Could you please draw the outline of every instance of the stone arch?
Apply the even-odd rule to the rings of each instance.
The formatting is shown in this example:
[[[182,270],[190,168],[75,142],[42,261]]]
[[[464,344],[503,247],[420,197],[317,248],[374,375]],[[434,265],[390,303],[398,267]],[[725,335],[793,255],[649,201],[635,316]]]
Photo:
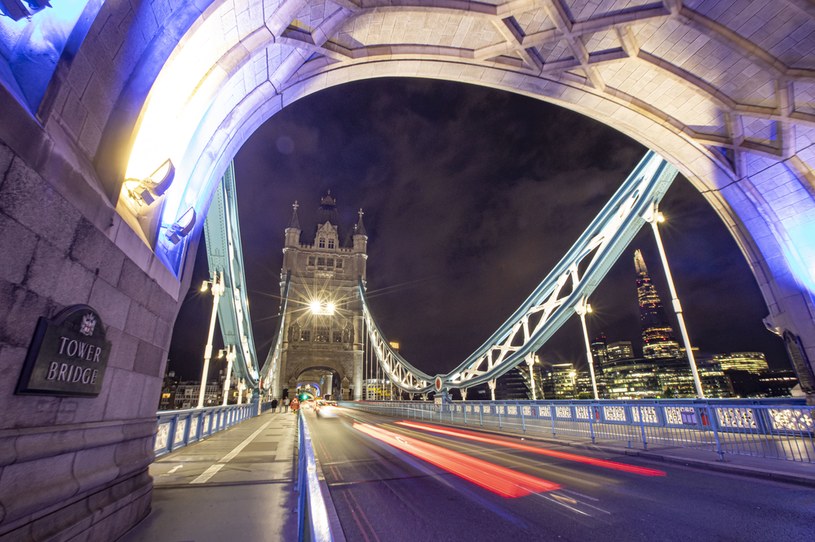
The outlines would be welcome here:
[[[210,0],[175,2],[104,2],[81,45],[61,57],[37,111],[19,102],[8,88],[0,84],[0,227],[14,257],[2,270],[3,322],[10,322],[0,340],[8,383],[19,373],[38,316],[50,317],[69,304],[87,303],[98,309],[113,343],[108,375],[99,398],[16,397],[9,387],[0,397],[0,408],[7,414],[2,445],[16,454],[3,460],[4,480],[25,479],[42,490],[30,499],[3,500],[0,536],[62,528],[73,535],[85,528],[113,540],[149,510],[151,480],[147,474],[157,402],[172,325],[190,276],[177,277],[163,266],[117,203],[137,139],[151,136],[150,114],[163,121],[182,183],[197,178],[195,204],[204,216],[216,180],[251,132],[274,113],[303,96],[346,82],[376,77],[414,76],[484,85],[552,102],[610,125],[668,157],[704,195],[733,234],[754,273],[769,308],[768,326],[783,334],[812,364],[815,359],[815,171],[815,37],[813,15],[793,2],[739,0],[723,11],[720,3],[672,0],[632,6],[628,1],[444,0]],[[59,428],[61,439],[31,439],[32,434],[48,435]],[[775,23],[751,34],[755,20]]]
[[[308,21],[299,18],[308,2],[279,2],[276,9],[262,11],[265,25],[246,23],[233,42],[225,42],[193,82],[207,91],[203,98],[220,97],[223,89],[241,87],[244,93],[197,127],[196,135],[181,161],[190,177],[209,180],[202,201],[237,150],[257,127],[290,102],[330,86],[373,77],[408,76],[455,80],[515,92],[561,105],[613,127],[666,156],[701,191],[728,227],[752,269],[769,309],[772,325],[809,338],[815,331],[810,317],[803,323],[790,313],[806,314],[812,307],[813,271],[809,270],[812,248],[795,249],[802,227],[789,228],[766,186],[768,176],[795,197],[806,224],[815,213],[811,147],[806,144],[815,119],[807,110],[806,98],[799,99],[796,88],[807,88],[815,72],[803,57],[782,58],[780,52],[751,42],[704,10],[673,2],[657,8],[632,9],[624,17],[613,11],[582,16],[576,2],[572,13],[555,13],[533,3],[521,7],[445,1],[398,6],[376,1],[363,4],[346,3],[331,14],[312,12]],[[483,46],[484,51],[517,54],[521,59],[472,53],[479,48],[466,49],[467,36],[459,47],[432,47],[422,44],[400,44],[397,34],[389,46],[360,43],[350,51],[337,45],[346,34],[354,34],[360,24],[369,24],[374,10],[393,20],[420,11],[429,19],[442,14],[490,31],[501,46]],[[760,73],[754,86],[734,87],[721,77],[711,82],[666,51],[650,43],[678,29],[700,36],[713,52],[733,58],[732,67],[749,65]],[[697,108],[684,116],[668,96],[637,95],[620,77],[626,70],[654,77]],[[566,42],[572,61],[540,61],[543,48],[523,48],[528,43],[553,43],[546,30],[534,31],[528,16],[536,10]],[[184,36],[188,43],[215,17],[231,17],[231,2],[212,2]],[[783,141],[761,140],[759,132],[747,133],[743,127],[748,123],[769,123],[780,130]],[[597,55],[574,42],[575,36],[614,45],[606,56]],[[163,71],[170,72],[184,56],[183,45],[169,55]],[[265,76],[252,79],[248,71],[266,58]],[[761,95],[768,85],[776,88],[774,97]],[[149,117],[149,107],[142,110],[140,119]],[[804,339],[811,353],[813,341]],[[153,90],[163,84],[158,76]]]

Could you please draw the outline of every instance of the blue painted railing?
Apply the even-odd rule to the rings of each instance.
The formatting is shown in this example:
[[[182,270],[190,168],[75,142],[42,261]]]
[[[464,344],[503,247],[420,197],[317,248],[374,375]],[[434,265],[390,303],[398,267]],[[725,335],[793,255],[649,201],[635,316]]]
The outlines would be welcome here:
[[[226,429],[249,418],[256,416],[259,410],[257,402],[248,404],[211,407],[196,409],[161,411],[157,412],[157,430],[154,442],[154,452],[157,457],[206,438],[213,434]]]
[[[297,481],[298,497],[298,538],[300,542],[306,541],[327,542],[344,542],[345,539],[340,527],[330,520],[327,505],[328,489],[319,471],[315,457],[310,434],[303,414],[298,412],[298,442],[299,446],[298,457],[298,477]]]
[[[623,444],[628,448],[682,447],[711,451],[723,460],[726,455],[741,455],[815,463],[815,406],[807,406],[803,400],[785,398],[778,400],[658,400],[622,401],[469,401],[438,404],[414,401],[342,403],[346,406],[386,415],[456,425],[476,427],[516,434],[525,434],[544,437],[589,439],[594,443],[601,442]]]

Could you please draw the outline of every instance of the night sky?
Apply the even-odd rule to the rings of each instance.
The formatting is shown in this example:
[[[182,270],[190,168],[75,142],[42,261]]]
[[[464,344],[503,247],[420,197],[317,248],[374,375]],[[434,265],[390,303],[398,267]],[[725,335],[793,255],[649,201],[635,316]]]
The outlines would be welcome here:
[[[283,236],[295,199],[300,202],[301,243],[313,242],[319,198],[329,189],[337,197],[342,241],[362,208],[368,236],[368,291],[373,313],[387,337],[401,343],[401,353],[416,367],[430,374],[448,372],[474,350],[515,310],[576,240],[647,150],[641,145],[606,126],[575,113],[526,97],[465,84],[414,79],[380,79],[338,86],[299,100],[260,127],[235,157],[240,218],[254,337],[260,359],[264,361],[276,329]],[[747,264],[720,219],[693,186],[680,175],[660,205],[668,221],[661,230],[693,345],[708,353],[755,350],[765,352],[772,368],[789,368],[782,342],[762,326],[767,310]],[[640,248],[665,305],[671,306],[650,227],[643,229],[590,298],[589,336],[605,333],[609,341],[630,340],[641,355],[633,251]],[[176,323],[169,364],[182,378],[199,378],[212,296],[196,292],[206,274],[206,252],[202,241],[196,260],[196,279]],[[543,361],[586,363],[579,321],[575,315],[539,352]]]

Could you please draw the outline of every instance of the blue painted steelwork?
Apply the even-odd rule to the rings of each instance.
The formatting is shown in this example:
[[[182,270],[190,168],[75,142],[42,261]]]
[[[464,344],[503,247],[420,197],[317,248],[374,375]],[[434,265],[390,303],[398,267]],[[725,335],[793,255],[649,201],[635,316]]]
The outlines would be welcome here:
[[[163,411],[157,412],[158,424],[157,431],[154,442],[154,452],[157,457],[198,441],[258,414],[257,404],[247,404],[223,406],[194,409]]]
[[[230,164],[214,197],[204,225],[205,238],[210,276],[216,271],[223,274],[225,289],[218,306],[218,320],[225,345],[235,345],[236,357],[234,368],[237,378],[244,379],[248,388],[253,389],[261,387],[272,389],[276,396],[280,396],[279,379],[285,309],[287,305],[290,275],[286,276],[282,294],[281,309],[276,338],[261,368],[258,363],[249,310],[239,223],[234,170],[234,166]]]
[[[815,464],[815,406],[806,406],[804,399],[752,400],[691,400],[583,401],[467,401],[438,404],[419,401],[342,403],[343,406],[400,418],[409,418],[432,422],[483,428],[509,433],[556,438],[575,438],[626,446],[630,448],[684,447],[711,452],[721,459],[728,455],[754,456]]]
[[[664,195],[677,173],[676,169],[654,152],[649,151],[585,231],[556,266],[508,320],[479,348],[450,373],[433,377],[415,369],[393,350],[375,322],[365,297],[365,286],[360,282],[358,291],[363,305],[363,314],[369,339],[379,363],[390,380],[401,389],[413,393],[424,393],[455,388],[466,388],[494,380],[524,361],[525,357],[536,352],[575,311],[576,305],[593,291],[645,222],[644,217],[651,213]]]
[[[319,480],[323,477],[318,475],[318,468],[309,431],[303,413],[298,413],[299,450],[298,455],[298,540],[303,541],[328,542],[346,540],[338,524],[333,532],[326,503],[328,494],[327,486]]]
[[[261,381],[265,389],[270,389],[273,397],[280,397],[282,394],[279,378],[280,377],[281,361],[283,346],[283,335],[286,328],[285,317],[287,313],[287,305],[291,274],[288,270],[282,290],[282,295],[275,341],[272,345],[264,363],[261,369]]]
[[[245,285],[244,271],[235,186],[234,167],[230,165],[216,193],[206,219],[204,227],[210,276],[216,271],[223,274],[225,290],[218,307],[218,320],[222,334],[224,345],[236,345],[236,358],[233,368],[238,379],[244,379],[250,388],[258,387],[259,371],[248,307],[247,289]]]

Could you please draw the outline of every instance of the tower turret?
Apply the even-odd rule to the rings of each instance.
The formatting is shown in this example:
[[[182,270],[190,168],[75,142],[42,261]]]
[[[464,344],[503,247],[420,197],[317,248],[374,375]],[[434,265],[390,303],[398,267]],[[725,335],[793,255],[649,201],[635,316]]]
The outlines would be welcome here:
[[[354,252],[363,253],[363,254],[367,252],[367,242],[368,236],[363,221],[364,211],[360,208],[358,212],[358,222],[354,225],[353,242],[353,248]]]
[[[284,247],[294,247],[299,246],[301,230],[297,212],[299,205],[297,201],[295,201],[292,206],[293,211],[291,219],[288,226],[285,230],[285,236]]]

